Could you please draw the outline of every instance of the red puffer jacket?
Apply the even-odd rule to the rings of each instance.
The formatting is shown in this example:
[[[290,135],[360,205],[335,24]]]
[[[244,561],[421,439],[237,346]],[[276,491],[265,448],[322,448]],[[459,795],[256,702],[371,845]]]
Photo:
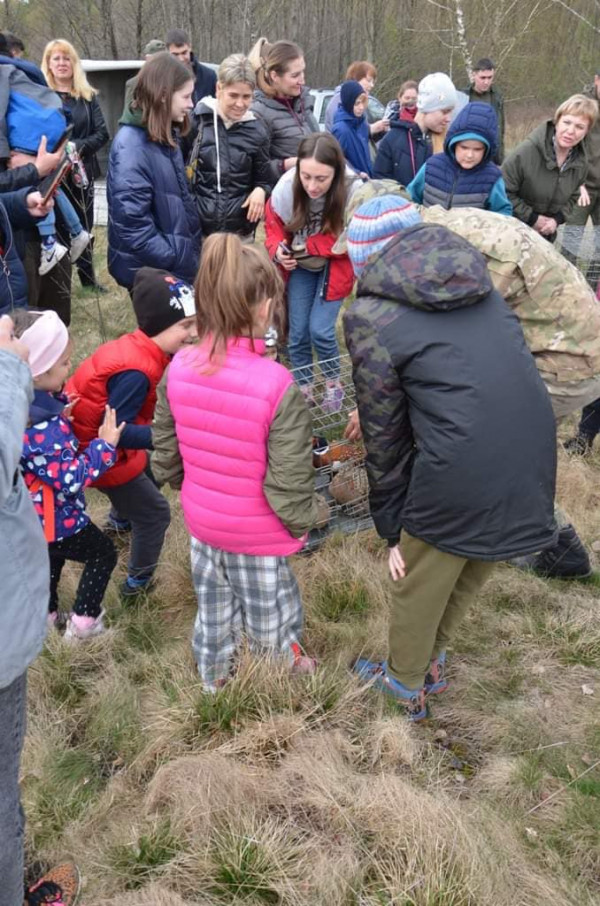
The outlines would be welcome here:
[[[347,253],[336,254],[331,250],[339,237],[319,232],[308,237],[306,244],[306,250],[309,255],[328,258],[329,263],[324,290],[325,301],[334,301],[342,299],[349,295],[354,283],[354,273]],[[292,233],[287,230],[282,220],[272,207],[270,198],[265,209],[265,226],[266,234],[265,245],[270,257],[274,259],[278,247],[282,241],[289,246],[292,240]],[[285,280],[289,273],[280,268]]]

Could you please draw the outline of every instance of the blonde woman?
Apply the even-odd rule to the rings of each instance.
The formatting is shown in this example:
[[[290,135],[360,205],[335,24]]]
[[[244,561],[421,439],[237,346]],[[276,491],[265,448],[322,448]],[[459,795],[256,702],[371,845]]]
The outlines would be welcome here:
[[[94,196],[94,179],[100,172],[96,154],[108,141],[109,135],[99,103],[96,96],[97,92],[88,82],[82,68],[80,59],[75,49],[68,41],[61,39],[49,42],[45,48],[42,60],[42,69],[50,87],[58,93],[62,100],[67,121],[73,123],[74,128],[71,138],[83,163],[88,180],[88,185],[76,184],[74,176],[70,175],[64,184],[64,189],[74,206],[85,229],[90,233],[93,226]],[[91,243],[76,262],[82,286],[105,291],[96,281],[93,265],[92,248]]]

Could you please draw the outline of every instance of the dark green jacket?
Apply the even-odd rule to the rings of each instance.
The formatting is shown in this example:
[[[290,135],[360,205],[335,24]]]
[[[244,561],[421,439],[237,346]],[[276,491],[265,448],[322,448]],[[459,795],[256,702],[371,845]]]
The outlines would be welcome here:
[[[513,207],[513,216],[532,227],[539,215],[552,216],[559,224],[564,223],[574,207],[579,196],[579,187],[585,182],[588,169],[587,159],[583,143],[574,147],[570,158],[560,171],[556,161],[553,147],[554,125],[550,119],[537,128],[509,154],[501,167],[508,195]]]
[[[600,190],[600,117],[585,138],[585,148],[588,161],[588,171],[585,183],[588,189],[596,192]],[[582,92],[585,96],[589,97],[598,102],[598,99],[594,83],[590,86],[586,86]]]
[[[477,93],[472,84],[461,90],[468,96],[470,102],[476,101],[490,104],[493,108],[496,114],[498,123],[498,143],[495,155],[493,158],[494,162],[500,165],[504,158],[504,140],[505,126],[504,103],[503,97],[496,87],[491,86],[488,92],[481,94]]]

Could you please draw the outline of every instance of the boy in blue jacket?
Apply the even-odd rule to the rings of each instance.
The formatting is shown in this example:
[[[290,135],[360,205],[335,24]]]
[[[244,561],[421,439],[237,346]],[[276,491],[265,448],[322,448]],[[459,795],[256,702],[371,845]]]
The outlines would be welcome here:
[[[429,158],[407,187],[413,201],[426,206],[439,205],[448,210],[453,207],[471,207],[480,208],[511,216],[512,206],[506,193],[506,188],[500,169],[493,161],[498,142],[498,127],[496,113],[490,105],[479,102],[467,103],[449,128],[444,144],[444,151]]]

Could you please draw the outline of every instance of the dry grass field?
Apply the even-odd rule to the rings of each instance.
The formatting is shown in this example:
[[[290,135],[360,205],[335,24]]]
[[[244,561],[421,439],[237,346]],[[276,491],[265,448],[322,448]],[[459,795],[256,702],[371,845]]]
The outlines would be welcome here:
[[[306,645],[322,665],[314,677],[291,677],[275,663],[244,657],[231,683],[215,696],[202,693],[189,645],[195,610],[188,563],[188,542],[176,496],[169,493],[174,517],[159,571],[159,586],[145,603],[125,609],[118,600],[117,584],[124,574],[125,550],[107,596],[110,633],[85,644],[67,644],[55,633],[30,672],[29,732],[23,764],[23,788],[30,856],[45,864],[72,855],[82,868],[85,906],[218,906],[228,904],[299,906],[592,906],[600,901],[600,585],[545,581],[499,566],[464,625],[450,656],[450,689],[431,704],[431,718],[418,727],[407,724],[401,710],[375,692],[362,689],[347,669],[356,654],[385,654],[388,600],[384,549],[374,533],[331,538],[320,552],[294,561],[306,604]],[[600,539],[600,453],[586,461],[561,457],[559,499],[589,545]],[[98,300],[78,292],[73,319],[77,361],[100,341]],[[129,298],[117,290],[99,301],[105,337],[115,336],[133,326]],[[64,610],[72,599],[78,570],[66,568],[62,585]],[[96,520],[101,524],[107,504],[93,491],[87,497]]]

